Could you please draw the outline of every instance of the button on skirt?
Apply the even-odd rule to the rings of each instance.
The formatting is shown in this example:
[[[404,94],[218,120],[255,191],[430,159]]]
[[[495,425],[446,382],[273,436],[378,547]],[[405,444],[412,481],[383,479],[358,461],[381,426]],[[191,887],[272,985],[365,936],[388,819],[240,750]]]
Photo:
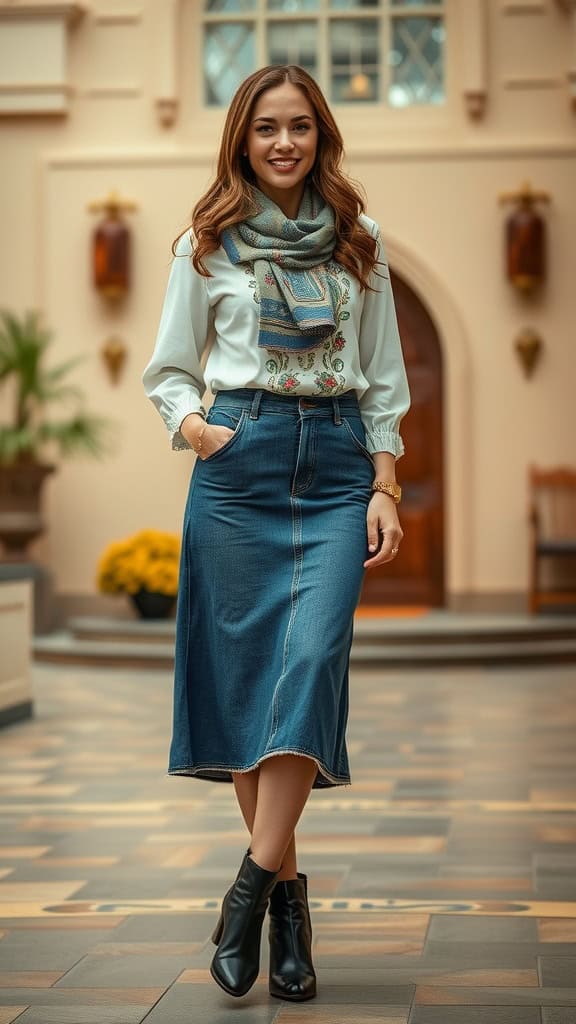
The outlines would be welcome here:
[[[184,514],[176,619],[173,725],[167,774],[232,783],[232,772],[248,772],[270,756],[288,753],[310,757],[318,765],[313,789],[351,784],[346,735],[349,700],[349,659],[355,614],[368,555],[366,517],[375,462],[368,450],[356,393],[353,389],[338,397],[282,395],[253,387],[218,391],[206,417],[209,423],[229,426],[235,431],[218,451],[194,462]]]

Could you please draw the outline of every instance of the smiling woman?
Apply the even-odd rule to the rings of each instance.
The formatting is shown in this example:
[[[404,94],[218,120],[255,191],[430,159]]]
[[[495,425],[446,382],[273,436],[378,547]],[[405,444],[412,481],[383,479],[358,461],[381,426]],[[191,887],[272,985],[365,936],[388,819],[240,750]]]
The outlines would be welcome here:
[[[154,353],[144,373],[145,388],[169,427],[173,448],[193,448],[196,454],[184,517],[176,626],[173,733],[167,773],[233,784],[251,838],[235,884],[227,891],[212,939],[218,946],[210,970],[217,983],[230,995],[245,995],[259,973],[261,924],[270,901],[270,993],[282,999],[305,1000],[316,994],[306,876],[297,871],[294,831],[311,789],[350,784],[345,734],[348,708],[348,671],[354,612],[359,599],[364,569],[394,559],[402,534],[396,510],[395,462],[404,450],[398,427],[410,401],[385,253],[377,224],[364,214],[363,198],[342,170],[343,140],[317,83],[300,67],[288,65],[261,68],[242,83],[233,99],[225,122],[215,181],[193,209],[192,230],[179,238]],[[207,384],[216,398],[207,413],[201,401]],[[203,370],[201,360],[212,328],[216,337]]]
[[[307,98],[298,87],[289,82],[284,83],[263,93],[256,102],[246,138],[246,146],[242,155],[247,158],[254,173],[258,187],[278,204],[285,214],[292,219],[296,216],[302,196],[305,178],[313,167],[316,155],[318,132],[314,110]]]

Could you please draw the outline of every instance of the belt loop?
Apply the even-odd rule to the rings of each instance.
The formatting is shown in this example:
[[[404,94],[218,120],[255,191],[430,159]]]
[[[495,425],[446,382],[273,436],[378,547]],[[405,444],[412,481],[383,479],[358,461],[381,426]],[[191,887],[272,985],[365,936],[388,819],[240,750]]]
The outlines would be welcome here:
[[[337,396],[332,396],[333,410],[333,416],[335,424],[340,425],[342,421],[341,419],[339,402]]]
[[[250,419],[257,419],[259,415],[259,409],[261,398],[263,393],[263,389],[256,389],[252,402],[250,413]]]

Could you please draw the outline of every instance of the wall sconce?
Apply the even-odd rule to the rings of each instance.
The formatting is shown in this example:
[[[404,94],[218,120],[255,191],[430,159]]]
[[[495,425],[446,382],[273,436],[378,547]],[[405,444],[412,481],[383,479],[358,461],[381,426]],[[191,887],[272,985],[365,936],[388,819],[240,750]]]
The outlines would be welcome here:
[[[102,358],[105,364],[110,378],[113,384],[117,383],[127,356],[127,349],[122,339],[117,336],[111,336],[106,340],[101,349]]]
[[[88,205],[89,212],[102,212],[106,215],[95,227],[92,237],[93,280],[95,287],[105,299],[115,301],[122,299],[128,292],[130,285],[130,229],[121,216],[125,212],[131,212],[137,209],[135,202],[120,199],[117,193],[112,190],[106,199],[92,202]]]
[[[520,333],[515,343],[515,349],[521,362],[526,378],[531,376],[542,354],[543,344],[541,337],[531,328],[525,327]]]
[[[507,275],[512,284],[522,293],[529,293],[545,280],[546,272],[546,225],[543,219],[534,208],[536,202],[550,202],[549,193],[532,191],[530,183],[526,181],[518,192],[502,193],[499,197],[500,204],[511,202],[517,207],[508,217],[506,223],[506,239]]]

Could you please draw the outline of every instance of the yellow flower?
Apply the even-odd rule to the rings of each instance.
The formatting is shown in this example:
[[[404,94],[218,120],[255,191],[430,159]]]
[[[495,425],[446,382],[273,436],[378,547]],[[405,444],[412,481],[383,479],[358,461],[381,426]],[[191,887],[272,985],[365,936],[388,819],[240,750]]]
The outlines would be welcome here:
[[[145,529],[123,540],[111,542],[98,559],[96,575],[97,588],[102,592],[111,593],[127,592],[134,593],[141,589],[172,595],[177,595],[180,555],[180,538],[174,534],[152,529]]]

